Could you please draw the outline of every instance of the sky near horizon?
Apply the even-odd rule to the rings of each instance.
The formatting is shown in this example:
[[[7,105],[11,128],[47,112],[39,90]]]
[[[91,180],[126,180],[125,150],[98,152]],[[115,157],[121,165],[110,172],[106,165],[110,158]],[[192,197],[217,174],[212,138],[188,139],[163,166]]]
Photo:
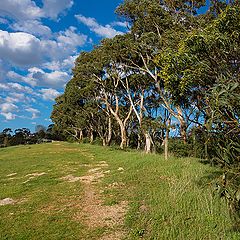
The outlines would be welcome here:
[[[51,124],[50,116],[55,98],[63,92],[66,84],[71,78],[71,70],[74,65],[74,61],[81,51],[88,51],[103,38],[111,38],[118,34],[121,34],[127,31],[126,24],[119,19],[113,12],[122,0],[25,0],[0,0],[0,131],[7,127],[14,129],[19,128],[26,127],[33,131],[36,125],[40,124],[46,126]]]

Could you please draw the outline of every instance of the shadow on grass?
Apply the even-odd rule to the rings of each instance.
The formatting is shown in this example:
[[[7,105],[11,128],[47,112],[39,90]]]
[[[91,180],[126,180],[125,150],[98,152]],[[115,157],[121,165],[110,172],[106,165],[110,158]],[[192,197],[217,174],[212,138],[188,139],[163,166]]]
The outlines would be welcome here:
[[[196,182],[198,186],[203,187],[207,186],[207,185],[211,186],[216,183],[219,182],[224,171],[220,169],[221,170],[216,170],[207,174],[203,176],[197,181]]]

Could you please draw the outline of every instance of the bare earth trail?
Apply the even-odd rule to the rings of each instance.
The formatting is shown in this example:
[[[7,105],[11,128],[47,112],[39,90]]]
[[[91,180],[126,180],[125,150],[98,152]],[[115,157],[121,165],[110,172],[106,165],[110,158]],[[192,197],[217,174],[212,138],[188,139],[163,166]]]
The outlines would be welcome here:
[[[22,169],[14,169],[8,173],[4,173],[3,179],[5,185],[10,184],[18,186],[26,189],[25,195],[19,189],[19,195],[15,196],[7,193],[0,197],[0,207],[7,207],[13,210],[9,210],[9,215],[5,214],[7,219],[12,220],[8,217],[14,218],[17,213],[15,209],[19,209],[18,213],[31,211],[42,216],[38,218],[42,225],[48,224],[48,219],[60,219],[60,221],[66,221],[66,228],[68,225],[68,217],[70,223],[74,225],[77,229],[73,229],[73,233],[65,236],[75,237],[72,239],[82,239],[86,240],[90,239],[103,240],[120,240],[127,236],[127,232],[124,228],[124,220],[128,207],[128,201],[123,201],[107,205],[109,194],[105,194],[105,190],[110,190],[117,187],[118,183],[103,186],[102,181],[104,177],[111,173],[109,169],[110,167],[106,161],[99,160],[87,149],[82,149],[78,146],[70,147],[66,144],[53,144],[45,146],[49,146],[49,151],[44,152],[31,150],[33,148],[25,148],[26,153],[30,158],[32,168],[29,170],[29,163],[26,162]],[[51,191],[44,181],[52,181]],[[44,201],[41,201],[41,193],[46,193]],[[48,165],[50,161],[56,161],[52,167]],[[27,206],[34,203],[34,211]],[[43,144],[35,147],[44,148]],[[8,230],[6,226],[6,233],[10,234]],[[49,236],[49,239],[56,239]],[[38,163],[42,160],[42,165]],[[28,190],[32,186],[32,191]],[[17,236],[14,232],[12,236]],[[29,234],[27,230],[26,237]],[[16,162],[20,161],[16,158]],[[43,235],[45,234],[43,229]],[[36,156],[38,157],[35,161]]]
[[[40,144],[28,146],[19,146],[0,149],[0,239],[49,240],[65,239],[70,240],[96,240],[157,239],[166,240],[205,239],[240,240],[240,233],[232,230],[231,219],[225,202],[213,193],[214,185],[210,185],[208,181],[214,181],[220,172],[216,169],[191,158],[173,158],[169,161],[165,161],[163,156],[156,154],[145,154],[134,151],[122,151],[112,148],[105,148],[95,145],[58,142],[49,144]]]
[[[84,188],[84,192],[83,196],[81,200],[81,206],[74,216],[75,220],[83,221],[89,230],[89,231],[93,231],[98,228],[102,228],[106,229],[106,230],[103,236],[98,239],[101,240],[121,240],[126,234],[124,227],[124,219],[128,206],[127,201],[123,201],[117,204],[109,206],[104,204],[104,200],[101,194],[102,190],[99,190],[98,187],[101,180],[109,171],[107,169],[108,165],[104,160],[94,165],[91,165],[87,175],[79,177],[75,177],[72,175],[68,175],[61,178],[61,179],[71,183],[78,181],[82,183]],[[109,186],[110,188],[113,186]]]

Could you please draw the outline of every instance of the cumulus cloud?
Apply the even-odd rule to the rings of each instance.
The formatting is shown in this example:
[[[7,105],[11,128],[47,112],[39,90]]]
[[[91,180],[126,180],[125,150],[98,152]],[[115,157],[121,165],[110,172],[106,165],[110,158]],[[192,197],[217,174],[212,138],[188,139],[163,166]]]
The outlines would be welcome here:
[[[7,17],[9,17],[16,20],[20,20],[35,19],[45,16],[43,10],[36,5],[34,1],[28,0],[2,0],[0,6],[0,16]]]
[[[87,36],[80,33],[76,33],[76,28],[71,27],[65,31],[59,33],[56,40],[41,40],[31,34],[26,33],[22,32],[10,33],[9,32],[0,30],[0,59],[9,61],[14,64],[19,66],[23,66],[38,65],[44,61],[53,60],[61,60],[74,53],[75,53],[77,47],[83,46],[87,41]]]
[[[73,0],[60,0],[62,1],[56,0],[43,0],[43,10],[46,16],[48,16],[54,19],[56,19],[58,17],[59,13],[63,12],[66,9],[71,8],[73,4]]]
[[[8,90],[9,88],[10,87],[6,84],[0,83],[0,89],[3,90]]]
[[[31,113],[32,115],[31,119],[35,119],[40,117],[40,115],[41,115],[39,110],[31,107],[29,108],[24,109],[26,110],[26,111]]]
[[[5,99],[6,102],[15,103],[23,103],[36,102],[36,100],[34,98],[30,97],[23,93],[11,92],[10,91],[9,96],[8,95]]]
[[[0,11],[0,16],[22,21],[22,20],[37,19],[50,17],[51,18],[56,19],[60,13],[61,13],[66,9],[70,8],[73,4],[73,0],[43,0],[43,6],[41,9],[40,7],[36,5],[35,1],[29,0],[3,0],[2,2],[1,0]]]
[[[19,82],[24,82],[32,86],[33,87],[37,85],[37,80],[33,78],[30,76],[23,76],[13,71],[9,71],[7,74],[8,79],[12,80],[10,81]]]
[[[74,65],[74,63],[75,61],[78,56],[79,55],[73,55],[75,56],[70,56],[65,59],[62,61],[57,61],[47,62],[42,65],[44,69],[47,69],[53,71],[65,71],[70,72]]]
[[[87,17],[86,17],[82,15],[75,15],[75,16],[78,20],[79,21],[85,25],[90,28],[91,31],[95,33],[99,36],[101,37],[112,38],[117,35],[119,35],[123,34],[123,32],[115,30],[112,26],[108,24],[104,26],[99,24],[96,20],[95,18]]]
[[[15,23],[11,26],[12,29],[16,31],[21,31],[32,34],[39,36],[44,36],[46,37],[51,35],[52,33],[51,29],[48,27],[42,24],[40,21],[36,20],[28,20],[24,21]]]
[[[83,34],[76,33],[76,30],[78,30],[74,27],[72,26],[67,29],[67,30],[60,32],[57,38],[57,41],[61,47],[70,47],[83,46],[87,41],[87,36]]]
[[[4,103],[0,105],[1,112],[5,112],[4,113],[16,111],[18,108],[15,104],[11,103]]]
[[[6,120],[12,120],[16,118],[16,115],[12,112],[14,112],[18,110],[18,108],[15,104],[6,102],[7,103],[4,103],[0,104],[0,114],[5,117]]]
[[[41,89],[39,92],[42,94],[42,98],[45,100],[49,100],[54,101],[56,97],[59,97],[57,96],[61,95],[61,93],[54,89],[50,88],[48,89]]]
[[[111,25],[112,26],[117,26],[121,27],[126,28],[128,27],[128,23],[126,22],[114,21],[116,22],[112,22]]]
[[[34,36],[33,35],[21,32],[13,33],[8,33],[10,32],[0,30],[0,59],[6,59],[15,64],[20,65],[26,65],[34,63],[39,63],[41,60],[41,55],[39,51],[40,44],[40,40],[38,39]]]
[[[14,120],[16,118],[16,114],[14,114],[10,112],[6,113],[2,112],[0,112],[1,115],[5,117],[6,120]]]
[[[35,67],[30,69],[29,70],[28,78],[33,79],[33,81],[36,81],[38,86],[53,87],[58,88],[63,87],[68,80],[70,80],[70,77],[67,72],[58,71],[54,71],[49,73],[44,71],[41,69]]]
[[[24,86],[18,83],[8,82],[10,83],[0,83],[0,89],[4,91],[8,91],[10,92],[14,91],[24,93],[30,94],[34,94],[34,93],[33,89],[27,86]]]
[[[37,86],[44,87],[48,87],[61,88],[65,85],[67,81],[69,81],[71,77],[68,73],[64,71],[60,71],[56,70],[51,72],[46,72],[43,70],[39,68],[35,67],[28,69],[28,73],[25,77],[13,71],[8,72],[7,76],[11,81],[20,82],[24,82],[32,86],[33,87]],[[1,84],[0,87],[1,89]]]

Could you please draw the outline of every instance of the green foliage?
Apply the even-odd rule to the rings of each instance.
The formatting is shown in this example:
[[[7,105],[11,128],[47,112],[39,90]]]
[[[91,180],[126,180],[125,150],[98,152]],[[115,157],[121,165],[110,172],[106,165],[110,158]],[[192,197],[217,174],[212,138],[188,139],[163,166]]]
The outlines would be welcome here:
[[[171,138],[173,139],[169,139],[169,152],[175,156],[178,157],[188,157],[193,156],[193,153],[192,148],[193,150],[192,144],[188,143],[186,144],[185,145],[181,139],[177,139]]]
[[[91,143],[94,137],[100,137],[105,144],[109,136],[115,145],[120,144],[121,148],[125,148],[127,141],[130,147],[144,148],[144,135],[148,146],[161,143],[167,138],[168,118],[178,120],[181,140],[170,138],[169,151],[177,156],[193,156],[207,159],[237,176],[240,162],[239,155],[240,136],[239,129],[240,89],[239,85],[240,71],[240,6],[238,1],[210,1],[210,7],[208,11],[200,15],[196,12],[207,2],[202,0],[194,1],[125,0],[116,10],[120,17],[128,22],[130,31],[126,34],[109,39],[105,39],[90,52],[82,52],[77,59],[73,72],[73,77],[66,87],[65,93],[57,99],[52,115],[52,119],[57,127],[78,141],[87,137]]]

